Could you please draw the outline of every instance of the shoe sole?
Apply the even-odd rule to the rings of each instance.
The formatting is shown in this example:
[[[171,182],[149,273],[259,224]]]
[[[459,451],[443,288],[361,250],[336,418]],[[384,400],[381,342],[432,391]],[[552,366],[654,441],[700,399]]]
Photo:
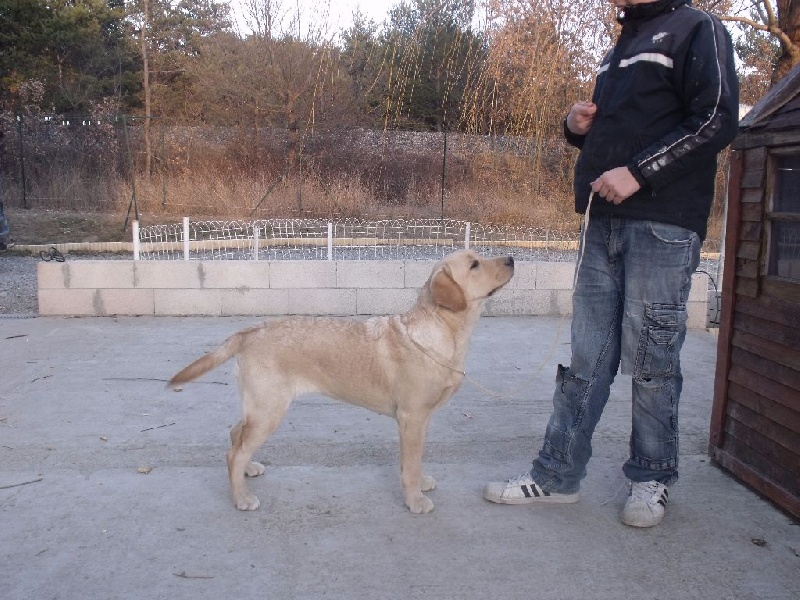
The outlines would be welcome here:
[[[484,498],[488,501],[499,504],[513,505],[536,504],[573,504],[579,502],[579,494],[560,494],[558,495],[517,498],[504,498],[490,497],[484,494]]]
[[[639,528],[651,528],[657,526],[663,519],[663,515],[662,517],[654,520],[650,522],[644,522],[640,521],[635,523],[627,521],[624,517],[620,517],[620,521],[625,525],[630,527]]]

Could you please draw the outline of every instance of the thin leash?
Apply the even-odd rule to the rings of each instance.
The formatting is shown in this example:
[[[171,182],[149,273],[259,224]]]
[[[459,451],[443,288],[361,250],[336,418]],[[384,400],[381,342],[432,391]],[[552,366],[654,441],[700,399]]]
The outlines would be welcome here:
[[[465,370],[460,370],[445,364],[432,355],[415,340],[409,336],[412,342],[417,348],[421,352],[437,364],[442,367],[461,375],[476,387],[491,397],[498,399],[514,396],[528,387],[533,381],[537,379],[543,368],[553,353],[560,337],[563,326],[563,319],[561,319],[556,334],[553,339],[547,355],[536,370],[532,377],[527,380],[516,388],[505,392],[497,392],[487,388],[467,374]]]
[[[583,223],[579,243],[579,252],[573,280],[573,295],[577,282],[577,276],[583,260],[585,248],[585,237],[590,221],[590,212],[595,192],[591,191],[589,197],[587,207],[583,219]]]
[[[558,328],[556,333],[545,357],[530,378],[512,390],[504,392],[498,392],[487,388],[467,374],[465,370],[459,370],[445,364],[433,356],[412,337],[409,337],[418,350],[440,366],[461,375],[469,382],[492,398],[500,399],[514,396],[525,389],[538,378],[545,365],[548,364],[555,351],[556,345],[560,339],[565,318],[561,318],[558,323]],[[586,211],[583,218],[583,225],[580,236],[578,257],[573,282],[573,294],[576,285],[578,272],[582,263],[585,247],[585,237],[590,219],[589,213],[595,192],[591,192]]]

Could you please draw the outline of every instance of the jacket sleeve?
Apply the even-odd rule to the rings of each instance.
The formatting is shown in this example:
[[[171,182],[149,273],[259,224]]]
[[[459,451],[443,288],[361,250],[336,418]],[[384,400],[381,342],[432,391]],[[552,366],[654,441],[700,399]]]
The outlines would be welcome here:
[[[699,165],[712,159],[734,139],[738,128],[739,92],[731,39],[721,22],[707,15],[699,24],[690,41],[682,63],[674,67],[682,69],[676,73],[677,90],[682,96],[687,118],[674,130],[638,154],[627,166],[640,183],[644,182],[653,189],[657,189],[693,171]]]
[[[563,128],[564,136],[568,144],[580,149],[583,147],[586,136],[573,133],[568,127],[566,117],[563,122]]]

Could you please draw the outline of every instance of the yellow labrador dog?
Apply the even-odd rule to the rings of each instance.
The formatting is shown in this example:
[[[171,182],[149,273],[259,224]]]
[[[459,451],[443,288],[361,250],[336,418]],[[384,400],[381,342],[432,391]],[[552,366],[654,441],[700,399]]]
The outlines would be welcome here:
[[[399,428],[402,486],[406,505],[415,514],[431,512],[434,503],[422,493],[436,488],[435,479],[422,473],[422,458],[427,427],[433,411],[444,404],[460,386],[470,337],[486,299],[510,280],[514,270],[513,257],[485,258],[470,250],[457,251],[440,260],[422,289],[414,306],[405,314],[361,320],[319,317],[289,317],[272,320],[232,335],[220,347],[198,359],[173,376],[168,385],[174,387],[194,379],[236,356],[239,364],[237,376],[242,402],[242,420],[230,430],[232,446],[227,455],[228,472],[234,504],[240,510],[257,510],[260,500],[249,491],[244,477],[264,474],[264,466],[250,459],[282,421],[292,400],[300,394],[318,392],[395,418]]]

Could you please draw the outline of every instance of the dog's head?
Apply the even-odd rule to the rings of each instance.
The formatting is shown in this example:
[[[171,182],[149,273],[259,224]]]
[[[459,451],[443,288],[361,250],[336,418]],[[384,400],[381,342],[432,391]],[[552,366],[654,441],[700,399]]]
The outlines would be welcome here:
[[[482,302],[507,283],[514,274],[514,259],[510,256],[486,258],[471,250],[459,250],[447,256],[436,265],[427,284],[433,301],[437,305],[455,312],[463,311],[477,302]]]

